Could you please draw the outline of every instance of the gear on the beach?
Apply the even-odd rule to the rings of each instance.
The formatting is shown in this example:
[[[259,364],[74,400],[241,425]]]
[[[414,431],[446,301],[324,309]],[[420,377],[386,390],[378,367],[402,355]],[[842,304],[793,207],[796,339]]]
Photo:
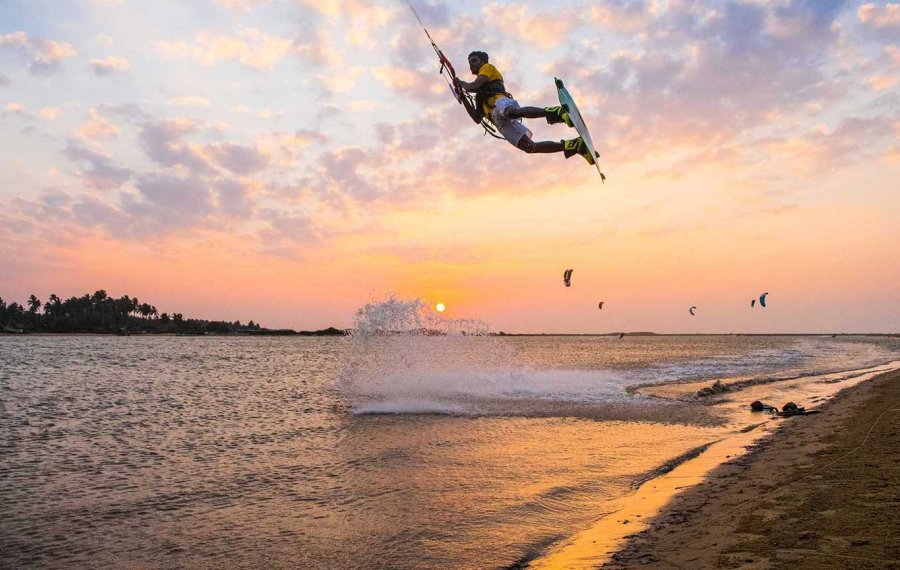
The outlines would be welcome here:
[[[804,407],[798,407],[794,402],[788,402],[783,406],[782,411],[776,412],[778,416],[785,417],[816,414],[819,413],[819,410],[811,410],[807,411]]]
[[[546,114],[547,112],[546,120],[548,124],[556,124],[563,122],[569,127],[574,127],[574,124],[571,119],[569,114],[565,108],[560,105],[559,106],[547,107],[543,109]]]
[[[750,406],[752,411],[757,412],[767,411],[770,412],[777,412],[777,408],[773,406],[768,405],[757,400],[757,401],[752,402]]]

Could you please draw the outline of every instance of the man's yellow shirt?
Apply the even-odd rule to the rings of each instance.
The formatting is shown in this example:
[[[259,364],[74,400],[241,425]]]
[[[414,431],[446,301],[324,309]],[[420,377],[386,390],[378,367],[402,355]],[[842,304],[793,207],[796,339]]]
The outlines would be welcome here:
[[[502,76],[495,66],[489,63],[486,63],[479,68],[477,75],[483,75],[487,77],[489,81],[503,80]],[[504,96],[503,94],[497,94],[492,96],[491,96],[485,100],[484,109],[485,115],[489,117],[498,99]]]

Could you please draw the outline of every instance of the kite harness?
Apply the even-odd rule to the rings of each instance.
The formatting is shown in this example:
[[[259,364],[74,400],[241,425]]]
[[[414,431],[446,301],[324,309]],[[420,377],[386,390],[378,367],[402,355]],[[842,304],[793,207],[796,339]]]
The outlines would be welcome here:
[[[507,97],[512,98],[511,94],[506,91],[504,83],[500,78],[486,83],[479,88],[475,95],[475,116],[470,110],[469,112],[473,119],[479,122],[484,119],[484,106],[489,98],[495,95],[503,95]]]
[[[498,139],[504,139],[503,135],[498,135],[496,127],[484,115],[482,97],[486,98],[496,93],[506,93],[501,81],[499,88],[503,91],[496,91],[497,86],[490,87],[491,92],[483,94],[479,92],[477,100],[464,90],[458,88],[457,84],[459,80],[450,61],[437,46],[412,4],[407,0],[406,4],[416,18],[426,35],[438,57],[440,65],[439,73],[447,80],[451,92],[455,100],[463,106],[474,122],[481,125],[485,132]],[[479,91],[484,91],[487,84]]]

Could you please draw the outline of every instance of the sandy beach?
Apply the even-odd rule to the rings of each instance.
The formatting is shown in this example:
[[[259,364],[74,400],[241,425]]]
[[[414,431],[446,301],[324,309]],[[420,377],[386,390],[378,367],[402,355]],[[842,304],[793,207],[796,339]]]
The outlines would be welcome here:
[[[628,543],[603,568],[900,568],[900,372],[890,372],[846,390],[819,407],[820,414],[785,419],[771,436],[754,445],[750,452],[713,470],[703,482],[678,494],[644,530],[629,537]]]

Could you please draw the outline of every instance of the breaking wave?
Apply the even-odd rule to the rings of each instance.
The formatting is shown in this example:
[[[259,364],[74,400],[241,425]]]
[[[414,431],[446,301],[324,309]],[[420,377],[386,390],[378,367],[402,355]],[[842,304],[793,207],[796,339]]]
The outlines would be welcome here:
[[[492,335],[488,324],[482,321],[453,319],[434,313],[429,306],[418,300],[402,300],[390,297],[384,301],[365,305],[357,313],[352,330],[348,336],[340,384],[350,399],[354,413],[431,413],[461,415],[476,414],[514,414],[541,415],[561,413],[556,404],[560,402],[576,402],[581,405],[635,402],[646,398],[626,394],[618,373],[608,370],[534,370],[520,363],[510,343]]]
[[[636,337],[624,342],[612,338],[568,339],[548,337],[547,342],[494,336],[488,323],[480,320],[455,319],[438,313],[422,301],[391,298],[368,304],[358,310],[343,353],[340,387],[354,414],[410,414],[572,416],[609,419],[671,421],[695,418],[704,413],[701,406],[684,405],[641,395],[628,389],[640,385],[727,378],[744,382],[759,383],[863,368],[897,359],[897,342],[893,339],[832,340],[816,338],[712,337]]]

